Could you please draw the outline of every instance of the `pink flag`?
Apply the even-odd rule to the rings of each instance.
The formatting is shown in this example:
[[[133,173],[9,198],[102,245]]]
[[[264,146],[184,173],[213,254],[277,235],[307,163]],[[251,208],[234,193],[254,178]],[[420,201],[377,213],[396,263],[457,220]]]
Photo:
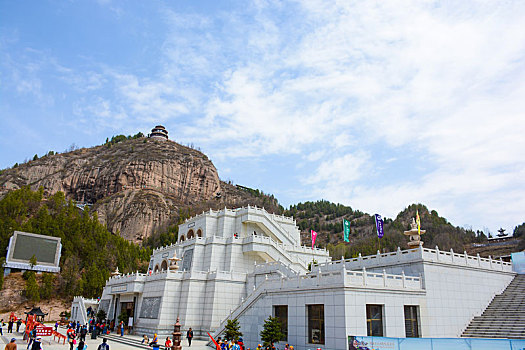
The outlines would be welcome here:
[[[317,232],[316,232],[312,230],[311,231],[312,247],[313,250],[314,248],[314,246],[317,235]]]

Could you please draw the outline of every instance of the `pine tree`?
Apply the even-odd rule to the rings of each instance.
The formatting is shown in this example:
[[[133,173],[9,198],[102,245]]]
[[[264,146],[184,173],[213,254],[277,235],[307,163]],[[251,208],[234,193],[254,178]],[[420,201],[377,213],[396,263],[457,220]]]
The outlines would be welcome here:
[[[5,258],[0,258],[0,291],[3,287],[4,277],[4,270],[3,265],[5,262]]]
[[[33,254],[29,261],[29,262],[31,269],[34,269],[34,266],[38,265],[37,264],[37,260],[35,255]]]
[[[35,302],[39,302],[40,298],[39,287],[36,280],[36,276],[34,271],[30,271],[28,275],[28,278],[26,282],[26,297],[32,301]]]
[[[44,299],[48,299],[53,295],[54,287],[55,276],[51,273],[46,273],[45,271],[42,276],[42,285],[40,289],[40,296]]]
[[[263,330],[260,332],[261,340],[265,343],[262,345],[267,346],[280,341],[284,336],[281,330],[281,325],[279,319],[275,317],[270,316],[265,322],[263,326]]]
[[[227,321],[227,325],[225,327],[225,339],[228,341],[232,340],[236,340],[243,335],[240,331],[240,327],[239,323],[237,319],[233,319],[235,320],[229,320]]]

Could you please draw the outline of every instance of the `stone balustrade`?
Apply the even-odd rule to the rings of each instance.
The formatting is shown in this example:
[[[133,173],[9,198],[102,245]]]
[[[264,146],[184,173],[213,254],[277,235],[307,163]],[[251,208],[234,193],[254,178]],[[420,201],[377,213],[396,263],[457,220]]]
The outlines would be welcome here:
[[[399,248],[394,252],[365,256],[360,255],[356,258],[340,260],[317,264],[314,268],[314,272],[317,268],[323,269],[336,270],[344,264],[346,269],[353,270],[364,268],[375,268],[403,263],[408,263],[418,261],[433,262],[461,266],[467,266],[492,270],[512,272],[512,263],[490,258],[482,258],[478,256],[470,256],[465,252],[461,254],[450,251],[442,251],[437,247],[434,249],[419,247],[414,249],[402,250]]]

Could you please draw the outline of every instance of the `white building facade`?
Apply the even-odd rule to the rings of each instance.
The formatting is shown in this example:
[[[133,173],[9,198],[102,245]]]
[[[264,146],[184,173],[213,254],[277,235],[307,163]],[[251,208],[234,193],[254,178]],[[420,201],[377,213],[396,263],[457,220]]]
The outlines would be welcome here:
[[[114,276],[108,280],[98,307],[106,311],[110,320],[116,320],[123,309],[132,317],[135,334],[170,333],[178,316],[184,329],[193,328],[196,336],[205,338],[207,330],[220,337],[228,319],[238,318],[246,347],[255,348],[260,341],[260,334],[265,320],[271,315],[280,318],[287,342],[302,350],[320,347],[326,350],[347,349],[347,337],[373,335],[392,337],[459,337],[473,317],[481,314],[495,295],[503,291],[515,276],[510,263],[421,247],[414,249],[332,262],[325,250],[301,246],[299,230],[292,218],[270,214],[261,208],[247,207],[232,210],[210,211],[190,219],[179,227],[179,243],[155,250],[150,261],[151,274],[134,274]],[[83,297],[74,299],[72,309],[83,310]],[[308,265],[313,259],[317,262],[309,273]],[[176,268],[174,255],[182,258]]]
[[[179,227],[179,240],[177,244],[157,249],[153,253],[150,262],[150,274],[137,273],[110,277],[97,307],[106,311],[108,319],[116,321],[123,310],[131,317],[134,330],[137,334],[150,333],[167,334],[173,332],[173,324],[178,316],[183,321],[186,328],[192,327],[196,336],[206,336],[205,332],[216,330],[224,319],[269,275],[280,275],[294,276],[306,273],[308,264],[313,260],[320,262],[330,262],[327,250],[300,246],[300,233],[293,218],[271,214],[260,208],[250,206],[232,210],[210,211],[189,219]],[[76,297],[72,306],[78,320],[83,322],[83,298]],[[175,267],[175,256],[183,258]]]

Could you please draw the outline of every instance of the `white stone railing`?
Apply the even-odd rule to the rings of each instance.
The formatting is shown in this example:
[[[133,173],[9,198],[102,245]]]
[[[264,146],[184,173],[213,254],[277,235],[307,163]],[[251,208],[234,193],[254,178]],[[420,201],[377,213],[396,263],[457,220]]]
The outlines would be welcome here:
[[[402,250],[399,248],[394,252],[365,256],[360,255],[356,258],[340,260],[317,264],[314,269],[320,268],[322,269],[337,270],[340,266],[344,264],[346,269],[353,270],[364,268],[374,268],[401,263],[407,263],[417,261],[428,261],[461,266],[475,267],[499,271],[512,272],[512,263],[502,261],[490,258],[481,258],[479,255],[475,256],[470,256],[465,252],[462,254],[454,253],[453,250],[449,251],[440,251],[439,248],[433,249],[419,247],[414,249]]]
[[[476,267],[486,269],[512,272],[512,263],[508,262],[504,262],[501,258],[498,260],[494,259],[490,256],[487,258],[481,258],[478,253],[476,256],[470,256],[465,252],[462,254],[454,253],[452,249],[449,251],[440,251],[438,247],[435,249],[431,249],[423,248],[423,257],[425,261],[430,261],[472,267]]]

